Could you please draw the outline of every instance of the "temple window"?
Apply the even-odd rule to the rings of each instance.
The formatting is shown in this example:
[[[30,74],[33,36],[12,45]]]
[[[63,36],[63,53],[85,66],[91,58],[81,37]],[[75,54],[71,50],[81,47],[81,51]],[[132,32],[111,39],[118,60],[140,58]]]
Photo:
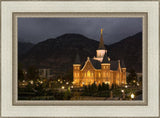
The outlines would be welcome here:
[[[91,75],[89,70],[87,73],[87,77],[90,77]]]
[[[99,78],[101,75],[99,71],[99,73]]]

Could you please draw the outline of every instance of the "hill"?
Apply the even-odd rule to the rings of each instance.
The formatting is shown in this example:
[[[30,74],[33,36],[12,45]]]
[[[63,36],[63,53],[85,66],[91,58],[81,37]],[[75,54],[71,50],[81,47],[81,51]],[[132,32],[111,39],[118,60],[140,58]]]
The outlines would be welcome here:
[[[87,56],[92,57],[96,56],[96,51],[98,47],[99,43],[99,42],[92,39],[90,39],[82,35],[78,34],[65,34],[63,35],[58,37],[54,39],[55,38],[48,39],[35,45],[19,60],[23,65],[26,68],[31,65],[35,65],[38,68],[52,68],[53,70],[66,72],[67,71],[71,71],[73,63],[74,63],[76,54],[79,53],[81,60],[81,62],[83,62],[89,57]],[[133,68],[138,72],[142,72],[142,33],[138,33],[138,34],[128,37],[114,44],[108,46],[106,45],[107,51],[108,49],[108,54],[112,60],[119,60],[117,59],[123,60],[128,70],[132,68]]]

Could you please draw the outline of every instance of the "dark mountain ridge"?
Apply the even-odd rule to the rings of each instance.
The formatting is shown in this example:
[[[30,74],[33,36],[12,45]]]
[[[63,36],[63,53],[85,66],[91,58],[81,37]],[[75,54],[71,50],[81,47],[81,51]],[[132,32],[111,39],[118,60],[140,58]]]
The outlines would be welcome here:
[[[35,45],[20,59],[20,64],[21,62],[26,69],[29,65],[34,65],[38,68],[52,68],[53,70],[66,72],[72,70],[72,66],[75,60],[75,59],[77,52],[80,56],[80,60],[83,64],[86,61],[87,57],[92,57],[96,56],[96,50],[98,49],[99,43],[98,41],[91,39],[79,34],[65,34],[56,38],[51,38],[39,43]],[[117,59],[123,60],[128,70],[132,68],[134,68],[137,72],[141,72],[142,70],[142,33],[137,33],[137,34],[124,39],[119,42],[116,43],[108,46],[106,44],[105,46],[108,52],[108,54],[112,60],[119,60]]]

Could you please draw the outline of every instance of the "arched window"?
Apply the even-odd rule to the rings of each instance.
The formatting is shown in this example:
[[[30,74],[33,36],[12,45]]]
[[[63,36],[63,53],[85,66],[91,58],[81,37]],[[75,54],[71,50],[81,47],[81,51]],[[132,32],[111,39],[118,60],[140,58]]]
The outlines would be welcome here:
[[[90,71],[87,72],[87,77],[88,77],[92,76],[90,75]]]
[[[99,71],[99,73],[99,78],[101,75]]]

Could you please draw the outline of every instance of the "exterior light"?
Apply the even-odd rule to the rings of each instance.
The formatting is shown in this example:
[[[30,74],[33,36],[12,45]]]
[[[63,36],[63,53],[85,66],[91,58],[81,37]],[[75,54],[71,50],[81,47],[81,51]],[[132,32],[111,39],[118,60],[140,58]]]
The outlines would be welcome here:
[[[123,93],[124,91],[122,88],[121,92]]]
[[[125,84],[125,88],[128,88],[127,84],[126,86]]]
[[[133,98],[134,100],[135,96],[132,92],[131,97],[132,100]]]
[[[32,79],[30,82],[32,85],[34,83]]]
[[[58,79],[58,83],[60,80],[61,79]]]
[[[133,80],[134,83],[137,81]]]
[[[63,81],[59,82],[62,83],[62,82]]]
[[[64,89],[66,87],[63,86],[60,88]]]
[[[105,84],[109,84],[108,80],[107,82],[106,80]]]
[[[137,81],[137,86],[139,86],[139,83]]]
[[[70,82],[66,82],[67,86],[69,83]]]
[[[70,87],[73,88],[73,86]]]

